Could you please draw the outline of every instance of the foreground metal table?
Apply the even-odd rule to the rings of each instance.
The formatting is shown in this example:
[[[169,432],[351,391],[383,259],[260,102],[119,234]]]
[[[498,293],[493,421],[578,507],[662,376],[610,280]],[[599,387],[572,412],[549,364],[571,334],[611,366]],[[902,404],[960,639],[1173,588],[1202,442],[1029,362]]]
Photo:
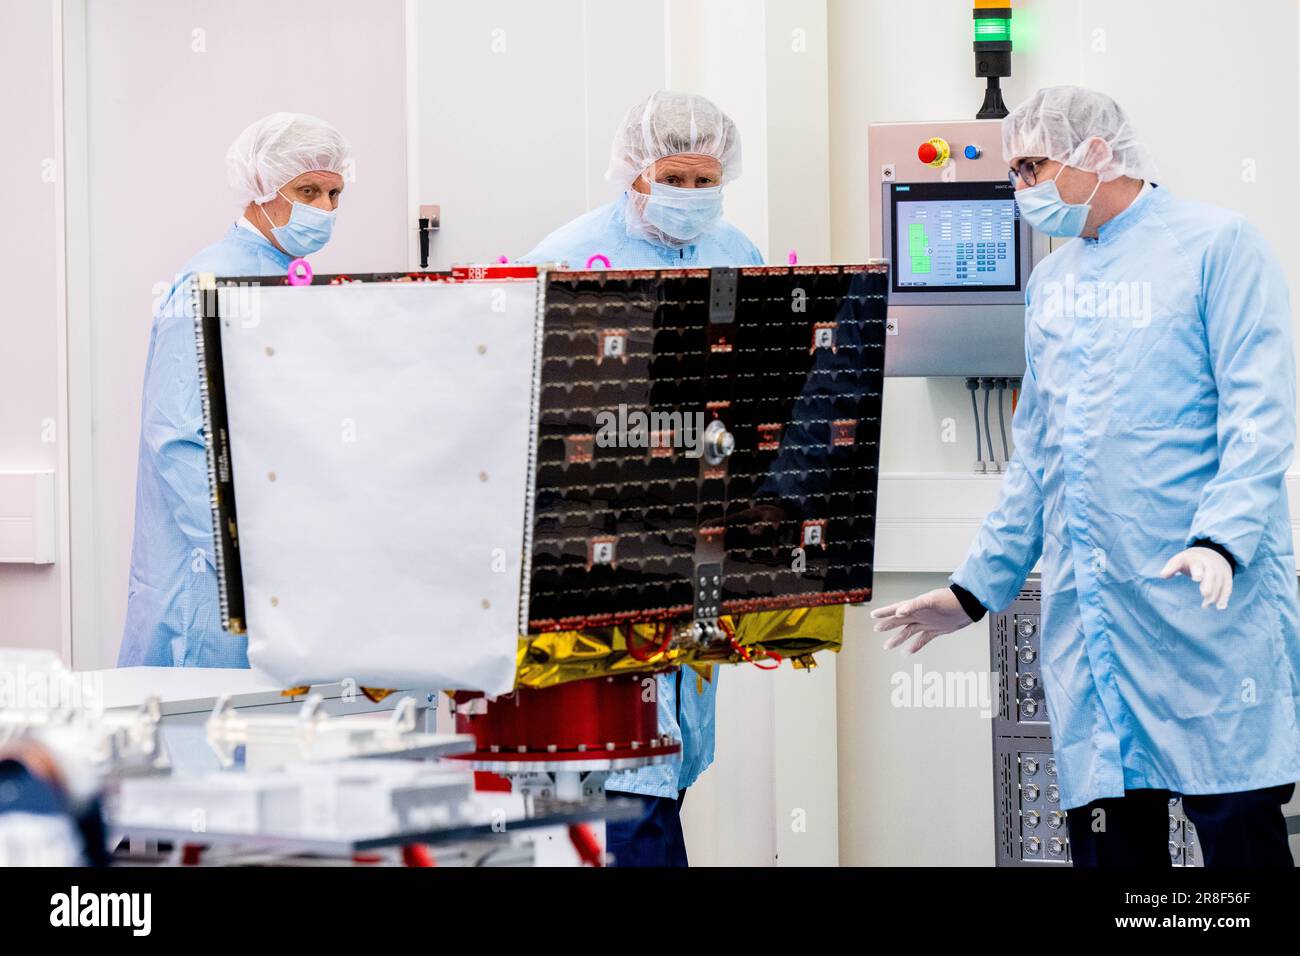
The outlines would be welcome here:
[[[182,847],[237,847],[252,853],[272,853],[283,856],[312,856],[344,858],[377,850],[408,847],[416,845],[443,846],[472,841],[501,840],[516,832],[551,827],[562,827],[598,821],[623,821],[637,818],[643,812],[637,801],[623,798],[591,800],[576,804],[557,805],[530,816],[480,822],[460,822],[441,828],[408,830],[376,835],[341,835],[337,837],[264,833],[202,831],[109,821],[110,844],[116,845],[125,839],[131,843],[169,843]]]

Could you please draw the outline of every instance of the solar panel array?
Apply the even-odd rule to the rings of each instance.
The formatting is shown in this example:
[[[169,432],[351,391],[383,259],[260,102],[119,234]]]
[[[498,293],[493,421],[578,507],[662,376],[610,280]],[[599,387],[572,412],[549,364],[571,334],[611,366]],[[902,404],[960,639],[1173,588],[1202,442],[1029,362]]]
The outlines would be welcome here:
[[[526,544],[529,630],[535,632],[658,620],[705,619],[750,611],[864,601],[871,591],[885,339],[887,265],[613,272],[551,272],[546,282],[530,539]]]

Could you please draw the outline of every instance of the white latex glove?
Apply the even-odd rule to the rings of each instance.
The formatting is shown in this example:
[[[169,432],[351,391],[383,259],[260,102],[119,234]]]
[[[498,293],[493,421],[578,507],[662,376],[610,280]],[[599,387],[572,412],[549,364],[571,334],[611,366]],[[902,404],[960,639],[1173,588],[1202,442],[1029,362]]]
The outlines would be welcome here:
[[[897,647],[912,638],[916,638],[908,649],[909,654],[914,654],[935,638],[971,625],[972,621],[949,587],[931,591],[909,600],[873,610],[872,617],[878,621],[874,629],[878,633],[902,628],[901,632],[890,637],[883,646],[886,650]]]
[[[1202,608],[1214,605],[1219,611],[1227,608],[1233,585],[1233,571],[1227,560],[1215,550],[1203,547],[1192,547],[1181,552],[1169,560],[1160,573],[1161,578],[1167,579],[1177,574],[1185,574],[1200,585],[1200,592],[1203,599]]]

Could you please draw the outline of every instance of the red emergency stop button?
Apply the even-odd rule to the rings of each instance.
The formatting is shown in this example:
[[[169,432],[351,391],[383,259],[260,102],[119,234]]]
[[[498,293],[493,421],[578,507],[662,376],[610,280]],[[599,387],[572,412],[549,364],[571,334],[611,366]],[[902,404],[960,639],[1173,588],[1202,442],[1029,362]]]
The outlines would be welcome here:
[[[946,166],[951,156],[951,148],[947,141],[939,137],[934,137],[924,143],[918,148],[917,155],[919,160],[924,164],[934,168],[942,168]]]

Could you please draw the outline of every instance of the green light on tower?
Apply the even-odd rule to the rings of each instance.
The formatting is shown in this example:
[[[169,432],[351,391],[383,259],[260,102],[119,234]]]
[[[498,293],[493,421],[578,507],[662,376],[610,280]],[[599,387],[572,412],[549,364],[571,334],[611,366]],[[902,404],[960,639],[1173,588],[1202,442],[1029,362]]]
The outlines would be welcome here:
[[[983,18],[974,20],[974,37],[976,42],[1010,42],[1010,20],[998,18]]]
[[[1000,79],[1011,75],[1012,40],[1011,36],[1012,0],[974,0],[973,18],[976,76],[987,80],[985,99],[977,115],[977,119],[1000,119],[1008,114],[1001,94]]]

